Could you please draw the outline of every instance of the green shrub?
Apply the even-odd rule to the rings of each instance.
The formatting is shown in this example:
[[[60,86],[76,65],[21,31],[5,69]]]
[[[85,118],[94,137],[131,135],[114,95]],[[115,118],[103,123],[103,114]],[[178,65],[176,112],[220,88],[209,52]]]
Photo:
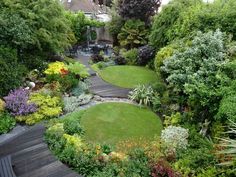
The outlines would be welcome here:
[[[79,106],[84,105],[89,103],[92,98],[92,95],[88,94],[82,94],[79,96],[69,96],[71,97],[65,96],[63,99],[64,107],[64,111],[67,113],[72,112],[79,108]]]
[[[156,71],[160,72],[160,68],[163,64],[163,63],[165,60],[166,59],[170,57],[174,54],[174,47],[173,49],[172,45],[169,45],[165,47],[160,49],[157,53],[155,59],[154,63]]]
[[[138,49],[134,48],[135,49],[131,49],[127,51],[122,53],[122,55],[125,59],[128,65],[135,65],[137,60],[138,54]]]
[[[28,116],[17,116],[16,119],[17,121],[24,122],[29,125],[31,125],[41,121],[44,120],[57,117],[61,114],[62,110],[61,104],[61,99],[58,97],[52,97],[49,95],[44,94],[39,92],[40,93],[32,93],[30,97],[29,101],[36,104],[38,107],[37,111],[35,113],[27,115]]]
[[[0,135],[8,132],[13,128],[14,128],[14,127],[16,123],[16,121],[10,114],[2,112],[1,114],[0,112]]]
[[[65,119],[63,126],[63,127],[65,131],[65,133],[66,133],[70,135],[78,134],[79,135],[83,134],[83,130],[84,131],[80,123],[80,120],[76,119]]]
[[[174,88],[178,93],[184,95],[188,99],[188,103],[199,113],[203,110],[208,109],[208,113],[215,111],[219,102],[219,89],[221,86],[221,78],[218,77],[218,73],[221,67],[225,64],[226,60],[224,34],[218,30],[214,32],[203,33],[199,32],[197,36],[193,40],[191,46],[187,47],[185,51],[180,51],[176,52],[173,56],[165,60],[164,64],[161,68],[163,72],[167,74],[167,79],[166,79],[170,86]]]
[[[0,81],[1,85],[0,90],[0,96],[4,96],[8,94],[9,91],[18,87],[22,84],[24,72],[25,72],[25,68],[20,64],[17,61],[17,55],[16,50],[2,46],[0,46],[0,69],[1,67],[0,74]]]
[[[68,74],[63,76],[59,74],[54,74],[46,75],[46,80],[48,83],[59,82],[59,83],[61,86],[61,88],[62,92],[69,91],[73,88],[76,87],[79,82],[80,81],[76,78],[75,74],[70,73]]]
[[[85,93],[86,94],[90,93],[89,92],[89,85],[87,81],[79,81],[78,85],[74,88],[73,88],[71,92],[73,96],[80,96],[80,95]]]
[[[132,91],[130,92],[129,97],[132,101],[136,101],[140,105],[150,106],[153,110],[154,112],[158,112],[160,110],[161,106],[161,101],[159,96],[158,93],[155,92],[151,86],[150,86],[141,85],[137,87]]]
[[[133,48],[147,44],[147,38],[148,32],[145,26],[145,23],[139,20],[127,20],[123,27],[122,27],[120,32],[118,35],[118,37],[120,45],[129,49]]]
[[[88,69],[87,67],[86,69],[86,66],[78,62],[74,62],[76,63],[69,63],[68,68],[69,71],[77,76],[82,79],[84,79],[88,77],[89,76]]]
[[[5,103],[1,98],[0,100],[0,112],[3,112],[5,109]]]

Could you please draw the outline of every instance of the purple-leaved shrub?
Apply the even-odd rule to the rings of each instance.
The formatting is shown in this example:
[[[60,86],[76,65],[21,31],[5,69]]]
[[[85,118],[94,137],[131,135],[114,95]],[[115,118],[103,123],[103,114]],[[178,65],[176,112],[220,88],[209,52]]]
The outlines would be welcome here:
[[[8,95],[9,96],[4,97],[4,99],[6,103],[6,109],[8,109],[11,113],[12,115],[17,116],[22,115],[26,115],[37,111],[37,107],[36,104],[28,102],[29,98],[29,91],[25,89],[22,88],[11,91]]]

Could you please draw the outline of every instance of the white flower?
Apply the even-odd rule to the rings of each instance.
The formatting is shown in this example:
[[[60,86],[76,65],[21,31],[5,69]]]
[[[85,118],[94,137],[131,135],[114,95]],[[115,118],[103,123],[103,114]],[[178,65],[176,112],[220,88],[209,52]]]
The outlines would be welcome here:
[[[188,132],[188,130],[184,128],[175,126],[169,126],[163,130],[162,129],[161,138],[163,140],[168,147],[176,149],[186,149],[188,144],[188,140],[187,139],[189,135]]]

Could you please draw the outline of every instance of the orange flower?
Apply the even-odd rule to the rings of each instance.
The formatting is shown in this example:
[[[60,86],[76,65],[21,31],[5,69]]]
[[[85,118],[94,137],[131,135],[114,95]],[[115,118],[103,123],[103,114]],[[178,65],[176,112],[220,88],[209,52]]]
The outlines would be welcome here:
[[[68,74],[69,72],[69,71],[63,68],[60,70],[61,77],[62,76],[64,76]]]

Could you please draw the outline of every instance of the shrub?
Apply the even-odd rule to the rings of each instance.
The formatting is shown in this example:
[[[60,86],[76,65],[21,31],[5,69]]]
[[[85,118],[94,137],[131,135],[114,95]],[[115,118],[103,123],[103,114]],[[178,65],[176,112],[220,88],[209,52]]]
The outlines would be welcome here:
[[[89,103],[92,98],[92,96],[88,94],[87,95],[85,94],[81,94],[80,96],[76,97],[77,96],[65,97],[63,98],[64,104],[64,111],[67,113],[72,112],[79,108],[79,106]]]
[[[125,20],[130,19],[139,19],[143,21],[147,22],[149,21],[151,16],[153,16],[160,6],[161,5],[161,1],[159,0],[122,0],[120,1],[119,2],[119,13]]]
[[[118,34],[118,38],[119,42],[122,47],[125,47],[129,49],[141,46],[146,44],[147,42],[147,38],[148,32],[145,26],[145,23],[139,20],[127,20],[123,27],[121,29],[120,33]]]
[[[68,66],[68,68],[69,72],[70,72],[76,75],[77,76],[79,76],[79,78],[84,79],[88,77],[89,76],[88,69],[87,67],[86,69],[86,66],[78,62],[74,62],[76,63],[70,63]]]
[[[24,73],[25,69],[22,65],[17,62],[17,55],[16,50],[11,49],[0,45],[0,69],[1,67],[0,74],[0,81],[1,85],[0,90],[0,96],[4,96],[11,90],[17,88],[22,84],[23,78]]]
[[[10,111],[12,115],[17,116],[23,115],[27,115],[36,111],[37,110],[37,106],[33,103],[28,103],[29,99],[29,91],[25,89],[20,88],[20,89],[15,90],[10,92],[8,96],[4,97],[4,99],[6,102],[6,108]]]
[[[236,156],[236,140],[232,138],[222,138],[220,143],[220,147],[222,147],[222,150],[217,153],[225,156],[224,157],[225,161],[221,162],[221,165],[226,166],[234,166],[235,168]],[[226,133],[232,137],[235,136],[236,132],[236,123],[233,121],[231,121],[230,124],[229,131]]]
[[[163,130],[162,129],[161,138],[165,144],[168,148],[168,149],[173,150],[179,150],[186,149],[188,144],[188,140],[187,139],[189,135],[187,129],[180,127],[173,126],[169,126]]]
[[[230,120],[235,122],[236,120],[236,100],[235,102],[236,94],[236,82],[235,80],[231,82],[230,86],[222,88],[223,97],[220,103],[217,115],[216,114],[215,118],[223,122]]]
[[[0,100],[0,112],[4,111],[6,106],[5,102],[1,99]]]
[[[122,55],[126,61],[128,65],[135,65],[138,57],[138,49],[134,48],[135,49],[131,49],[127,51],[122,53]]]
[[[87,82],[85,81],[79,81],[78,85],[74,88],[72,89],[71,94],[74,96],[79,96],[85,93],[86,94],[90,93],[89,92],[89,86]]]
[[[129,97],[132,101],[136,101],[137,102],[141,105],[143,104],[144,105],[151,105],[152,103],[153,96],[154,98],[156,94],[154,91],[151,86],[139,85],[139,86],[134,89],[134,90],[130,92]]]
[[[81,125],[79,120],[73,119],[64,119],[66,120],[62,122],[64,122],[63,127],[65,131],[65,133],[69,134],[70,135],[78,134],[79,135],[83,134],[84,131]]]
[[[152,166],[151,175],[153,177],[177,177],[182,175],[178,175],[171,167],[168,163],[162,160],[161,160]]]
[[[117,65],[125,65],[127,62],[124,57],[120,56],[116,56],[115,55],[114,60]]]
[[[170,45],[169,45],[165,47],[160,49],[157,53],[155,59],[155,63],[154,61],[155,68],[157,72],[160,72],[160,68],[163,64],[163,63],[165,60],[166,59],[172,56],[174,52],[174,50],[172,46]]]
[[[144,66],[148,64],[149,62],[153,60],[155,56],[155,52],[154,48],[148,45],[142,47],[141,46],[138,50],[137,65]]]
[[[0,135],[8,132],[13,128],[14,128],[14,127],[16,123],[15,119],[10,115],[7,113],[2,112],[1,114],[0,112]]]
[[[46,81],[49,83],[58,82],[61,86],[61,88],[62,92],[69,91],[77,85],[79,81],[76,77],[75,74],[71,73],[70,73],[63,75],[55,74],[51,74],[46,76]]]
[[[102,55],[98,54],[93,54],[91,57],[91,59],[93,63],[97,63],[103,61],[104,61],[104,57]]]
[[[43,72],[48,75],[61,74],[61,71],[64,70],[68,70],[68,69],[65,63],[57,61],[52,63],[51,62],[48,66],[48,68]]]
[[[18,121],[22,122],[22,121],[29,125],[30,125],[34,124],[43,120],[52,118],[57,117],[61,114],[62,110],[61,103],[61,99],[58,97],[52,97],[48,95],[38,92],[39,93],[35,93],[31,94],[29,101],[32,103],[34,103],[38,106],[38,110],[35,113],[24,116],[17,116],[16,119]]]
[[[172,87],[179,93],[184,93],[187,97],[191,106],[198,108],[204,107],[208,109],[210,113],[216,110],[213,110],[216,108],[219,101],[219,89],[221,86],[221,78],[218,77],[218,72],[222,65],[227,62],[225,59],[225,46],[224,37],[223,33],[218,30],[214,32],[203,33],[199,32],[192,42],[192,45],[186,48],[186,50],[182,52],[177,52],[171,57],[165,60],[164,64],[161,68],[163,72],[167,73],[167,80],[171,87]],[[198,112],[202,112],[199,109]]]

